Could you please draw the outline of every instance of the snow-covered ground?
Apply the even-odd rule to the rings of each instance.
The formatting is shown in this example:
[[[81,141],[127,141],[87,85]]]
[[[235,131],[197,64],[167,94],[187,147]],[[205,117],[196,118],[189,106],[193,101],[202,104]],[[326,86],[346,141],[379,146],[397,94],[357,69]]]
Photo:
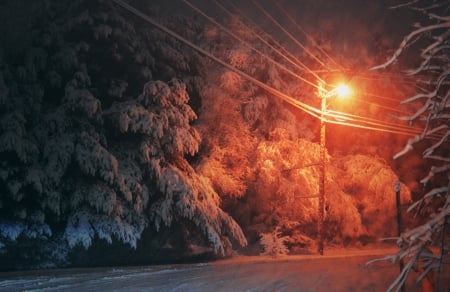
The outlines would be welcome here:
[[[0,273],[0,291],[385,291],[398,273],[399,267],[387,262],[377,262],[366,268],[367,261],[395,251],[393,250],[372,250],[368,251],[348,250],[326,251],[325,256],[313,255],[280,257],[275,259],[268,257],[240,257],[208,263],[137,267],[78,269],[35,271],[15,273]],[[447,270],[445,275],[441,276],[440,283],[442,291],[449,291],[449,274]],[[410,277],[407,284],[407,291],[421,291],[421,286],[415,284],[414,279]],[[416,278],[417,273],[411,275]]]

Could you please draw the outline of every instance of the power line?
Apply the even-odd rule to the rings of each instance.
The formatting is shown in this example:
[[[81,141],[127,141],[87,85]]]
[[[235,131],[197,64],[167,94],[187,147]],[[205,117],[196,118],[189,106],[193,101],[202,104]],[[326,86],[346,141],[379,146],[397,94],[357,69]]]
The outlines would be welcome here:
[[[341,122],[350,123],[358,123],[361,125],[368,125],[375,126],[386,129],[395,129],[402,132],[406,133],[419,134],[422,130],[414,128],[397,124],[389,123],[381,121],[374,119],[367,118],[356,115],[352,115],[336,111],[331,111],[324,113],[325,117],[331,117]]]
[[[306,70],[307,72],[311,74],[319,80],[325,82],[318,76],[316,71],[312,70],[281,45],[253,21],[250,19],[232,3],[228,1],[229,5],[233,7],[233,8],[240,16],[244,20],[250,23],[257,28],[269,39],[269,41],[266,40],[257,33],[255,35],[261,42],[274,51],[280,56],[293,65],[298,69],[302,71]],[[216,0],[214,0],[214,3],[228,14],[233,17],[234,16],[230,10],[225,7]],[[275,44],[282,49],[277,49],[274,45],[270,44],[270,41]],[[251,29],[249,25],[245,25],[249,29]]]
[[[307,48],[302,44],[289,32],[276,20],[260,5],[254,0],[250,1],[270,20],[282,31],[295,43],[300,47],[313,59],[321,65],[326,68],[328,67],[316,56]]]
[[[336,65],[341,69],[345,68],[336,61],[318,44],[313,37],[308,34],[282,6],[276,1],[275,0],[275,4],[280,11],[297,27],[297,29],[305,35],[307,39],[311,41],[316,48]]]
[[[255,36],[267,46],[280,55],[292,64],[297,65],[293,61],[283,54],[277,49],[265,40],[258,34]],[[401,113],[406,115],[410,113],[408,113],[403,111],[390,108],[376,103],[363,100],[358,101],[369,104],[376,105],[377,107],[386,109],[395,112]],[[279,7],[279,9],[283,11],[291,20],[292,22],[296,24],[299,29],[300,30],[317,45],[317,43],[301,28],[283,8]],[[230,11],[216,0],[214,0],[215,4],[229,15],[234,16]],[[324,83],[327,83],[305,65],[299,61],[300,66],[301,65],[314,75],[317,79]],[[240,15],[240,16],[245,18],[245,15],[233,4],[230,1],[229,3]],[[344,68],[338,64],[333,59],[333,61],[342,68]],[[287,51],[284,51],[289,54],[291,54]],[[252,46],[251,45],[247,43],[248,46]],[[250,29],[247,25],[246,28]],[[281,6],[278,4],[277,2],[277,6]],[[331,56],[327,56],[331,59]],[[291,55],[291,57],[296,58]],[[257,25],[254,23],[253,21],[254,25]]]
[[[422,134],[423,129],[399,124],[397,123],[390,123],[385,121],[381,121],[377,119],[365,117],[358,115],[340,112],[338,111],[328,110],[324,115],[325,121],[331,123],[345,125],[362,128],[373,130],[377,130],[387,132],[395,133],[412,136]],[[432,139],[437,140],[441,139],[440,135],[434,134],[431,137]],[[327,117],[333,118],[334,120],[327,119]]]
[[[261,56],[273,63],[275,65],[289,73],[293,76],[306,83],[316,88],[318,88],[317,84],[314,83],[297,74],[289,69],[282,65],[271,57],[261,51],[253,46],[248,42],[244,40],[216,21],[209,16],[196,6],[191,3],[190,1],[186,0],[180,0],[187,5],[192,9],[203,16],[209,21],[213,23],[232,37],[237,40],[241,42],[256,52]]]
[[[328,58],[336,65],[342,69],[342,70],[347,71],[343,66],[338,63],[324,50],[317,43],[312,36],[309,35],[281,5],[280,3],[276,2],[274,3],[280,11],[294,24],[296,28],[304,34],[308,40],[310,40],[317,49],[324,55]],[[412,84],[416,84],[413,80],[409,81],[403,79],[409,78],[407,76],[395,74],[396,73],[385,72],[386,74],[382,75],[379,73],[370,71],[365,74],[362,73],[354,74],[353,78],[357,78],[373,80],[382,80],[381,78],[385,78],[388,74],[390,81],[397,82]],[[391,108],[380,105],[376,103],[367,102],[366,100],[362,102],[374,104],[382,108],[407,114],[406,112],[391,109]],[[383,98],[389,100],[394,100],[384,96],[367,93],[369,95]],[[393,78],[402,79],[401,81],[392,80]],[[378,78],[371,75],[378,75],[382,77]],[[393,101],[398,102],[398,99]]]
[[[321,112],[317,109],[293,98],[260,81],[255,78],[223,61],[180,35],[159,23],[148,16],[122,0],[111,0],[118,5],[139,17],[151,24],[157,28],[183,43],[206,56],[230,70],[239,75],[252,82],[263,89],[272,94],[278,97],[284,101],[305,112],[317,118],[319,118]]]
[[[363,72],[365,73],[357,73],[355,77],[360,79],[377,80],[384,81],[389,78],[389,82],[400,83],[414,83],[414,80],[410,77],[411,78],[402,77],[401,75],[389,74],[388,73],[384,74],[377,73],[375,74],[369,74],[372,72],[368,71]]]
[[[290,21],[295,24],[297,28],[325,55],[333,62],[339,67],[344,68],[340,65],[320,47],[314,39],[304,30],[301,27],[283,7],[279,3],[275,3],[279,10],[283,12]],[[289,36],[293,38],[280,23],[275,20],[266,10],[257,4],[253,0],[253,4],[257,6],[264,14],[284,32]],[[361,102],[378,106],[376,107],[387,109],[387,110],[407,115],[410,113],[401,110],[393,109],[389,107],[376,103],[363,100],[358,100]],[[377,75],[379,73],[373,72],[375,74],[371,74],[354,73],[352,77],[365,79],[380,80],[380,78],[368,77],[362,77],[365,76]],[[388,97],[384,96],[367,93],[369,95],[376,97],[382,98],[388,100],[394,101],[398,104],[398,101]],[[394,77],[405,79],[405,77],[397,74],[387,72],[390,77],[390,81]],[[312,53],[305,47],[301,44],[299,44],[303,50],[304,49],[311,56]],[[270,45],[268,46],[278,53],[280,52]],[[320,80],[325,83],[319,76],[315,74],[316,78]],[[233,4],[229,2],[237,11],[239,9]],[[216,4],[221,5],[222,9],[226,9],[215,0]],[[307,68],[309,72],[313,71]],[[387,78],[384,75],[383,78]],[[406,83],[409,81],[403,81]],[[228,14],[230,12],[227,10]]]
[[[235,73],[241,76],[282,100],[303,111],[316,118],[321,119],[329,123],[335,124],[339,124],[354,127],[392,133],[414,136],[419,132],[408,129],[398,130],[392,128],[394,127],[398,128],[398,125],[392,126],[374,119],[364,118],[360,116],[353,115],[353,118],[352,122],[343,122],[342,120],[348,120],[352,115],[344,113],[337,112],[333,115],[329,112],[323,113],[318,109],[293,98],[258,80],[244,72],[241,71],[201,48],[173,31],[162,25],[135,8],[121,0],[112,0],[113,2],[146,21],[162,31],[201,53]],[[327,119],[327,116],[333,118],[336,120]]]
[[[418,134],[420,133],[414,133],[405,131],[401,131],[393,129],[380,127],[370,126],[353,123],[339,121],[337,120],[331,120],[325,119],[326,122],[332,124],[344,125],[346,126],[364,129],[382,132],[389,133],[398,134],[408,136],[414,136]]]
[[[245,43],[249,47],[261,54],[263,54],[259,50],[255,49],[252,45],[244,41],[222,26],[208,16],[202,11],[197,7],[196,7],[187,0],[182,0],[193,9],[221,28],[238,40]],[[255,34],[257,38],[261,41],[267,46],[280,55],[292,64],[297,65],[293,61],[283,54],[277,49],[262,38],[259,34]],[[408,113],[403,111],[390,108],[376,103],[363,100],[358,101],[369,104],[376,105],[377,107],[386,109],[395,112],[401,113],[407,115]],[[216,0],[214,0],[215,4],[229,15],[234,16],[230,11]],[[302,66],[302,67],[306,69],[310,72],[314,74],[314,76],[322,82],[324,83],[326,82],[305,65],[299,61],[298,61]],[[239,14],[245,18],[245,15],[233,4],[230,1],[229,3]],[[286,15],[290,16],[283,8],[279,8],[283,10]],[[275,63],[276,61],[264,54],[268,58]],[[302,30],[304,34],[311,38],[304,30]],[[284,67],[281,67],[285,70],[288,70]],[[295,23],[295,22],[292,18],[291,21]],[[295,73],[289,72],[290,73],[296,75]],[[247,25],[246,28],[250,29]],[[286,52],[290,54],[287,50]],[[278,67],[279,66],[277,62]]]
[[[363,103],[376,106],[376,107],[385,109],[386,110],[402,114],[406,116],[411,115],[411,113],[398,109],[382,105],[378,103],[373,102],[362,99],[355,99],[355,101],[362,103]]]
[[[364,92],[364,94],[370,96],[380,98],[386,100],[387,100],[398,103],[400,102],[399,100],[391,97],[389,97],[382,95],[375,94],[367,92]]]

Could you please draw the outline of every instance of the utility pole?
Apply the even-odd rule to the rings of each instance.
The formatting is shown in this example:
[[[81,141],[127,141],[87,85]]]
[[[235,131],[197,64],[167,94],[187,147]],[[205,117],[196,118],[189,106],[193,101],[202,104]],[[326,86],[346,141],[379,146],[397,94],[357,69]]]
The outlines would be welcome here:
[[[325,192],[325,176],[326,168],[325,170],[326,165],[325,148],[325,133],[326,127],[324,119],[324,115],[326,111],[326,97],[322,95],[321,102],[320,137],[320,170],[319,195],[319,208],[318,233],[318,251],[320,255],[323,255],[324,247],[324,214]]]
[[[327,98],[336,97],[343,97],[347,96],[351,93],[351,89],[347,85],[343,84],[338,85],[332,91],[328,91],[323,88],[324,84],[320,83],[319,86],[319,94],[318,94],[321,99],[320,133],[320,162],[319,201],[318,208],[319,214],[317,230],[318,232],[318,251],[321,256],[324,252],[324,215],[325,209],[324,207],[326,199],[325,185],[326,177],[326,130],[325,115],[327,111]]]

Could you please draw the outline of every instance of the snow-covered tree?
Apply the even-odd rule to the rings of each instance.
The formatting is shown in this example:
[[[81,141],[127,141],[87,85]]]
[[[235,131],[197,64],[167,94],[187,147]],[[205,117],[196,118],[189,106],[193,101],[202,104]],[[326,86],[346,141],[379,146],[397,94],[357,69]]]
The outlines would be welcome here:
[[[118,244],[141,248],[142,234],[155,235],[148,249],[163,245],[172,228],[190,235],[183,239],[188,244],[207,243],[218,254],[226,254],[233,242],[244,247],[248,238],[257,244],[261,233],[277,229],[286,239],[289,246],[311,247],[316,236],[319,144],[315,143],[318,122],[255,85],[243,76],[204,59],[165,33],[154,28],[110,1],[64,0],[37,0],[26,9],[31,22],[17,31],[28,30],[22,42],[2,34],[0,40],[12,41],[0,51],[0,259],[42,262],[57,257],[60,265],[74,251],[98,244]],[[138,0],[129,2],[167,27],[210,50],[224,61],[273,88],[311,105],[319,101],[311,89],[288,71],[297,69],[261,41],[257,28],[249,28],[239,18],[231,17],[228,28],[243,41],[238,41],[220,28],[206,26],[190,18],[164,14],[158,6],[165,4]],[[382,200],[397,177],[375,158],[363,156],[335,158],[328,154],[327,187],[330,193],[327,202],[328,241],[343,244],[350,239],[381,235],[383,222],[371,220],[379,210],[368,206],[375,202],[391,214],[392,199]],[[303,77],[314,82],[313,76],[300,71]],[[14,27],[15,22],[8,20],[7,27]]]
[[[250,243],[259,243],[259,234],[269,232],[277,228],[287,239],[289,246],[298,252],[299,248],[314,249],[314,240],[317,234],[319,167],[319,145],[314,140],[318,135],[317,121],[256,86],[243,75],[208,64],[206,68],[209,73],[203,92],[202,108],[199,114],[198,128],[202,134],[204,145],[196,168],[212,182],[214,187],[225,202],[230,213],[234,215],[245,231]],[[327,207],[326,221],[328,226],[326,240],[335,244],[346,244],[363,240],[395,235],[395,230],[386,228],[386,224],[395,214],[395,198],[392,185],[398,178],[386,165],[375,158],[364,156],[334,158],[327,155],[328,170],[326,179],[327,189]],[[236,68],[291,96],[309,104],[320,101],[310,87],[301,82],[287,71],[271,62],[241,42],[233,42],[231,37],[222,31],[208,30],[208,44],[220,39],[219,45],[211,48],[214,52]],[[257,33],[251,28],[235,24],[239,21],[233,18],[227,27],[238,35],[242,34],[250,45],[283,64],[287,62],[256,40]],[[410,194],[404,185],[403,200],[408,202]],[[347,140],[343,139],[347,151],[354,153]],[[382,209],[388,216],[377,218]]]
[[[110,1],[78,1],[41,1],[44,6],[31,17],[33,32],[30,45],[19,51],[9,50],[1,52],[0,74],[0,257],[7,262],[3,268],[17,268],[29,259],[28,268],[35,264],[43,264],[45,258],[52,260],[57,250],[60,260],[55,265],[63,264],[70,250],[78,246],[88,248],[98,239],[111,243],[115,241],[136,248],[144,228],[158,229],[187,221],[192,222],[218,254],[226,253],[233,241],[245,246],[246,240],[240,228],[230,216],[220,208],[220,199],[208,180],[194,170],[184,156],[194,156],[199,149],[200,135],[191,124],[197,117],[190,105],[188,89],[195,92],[198,61],[196,55],[151,27],[143,27]]]
[[[414,104],[417,109],[413,115],[404,118],[412,124],[421,126],[423,130],[421,134],[410,139],[403,150],[393,157],[396,158],[405,155],[416,147],[425,146],[423,153],[424,165],[431,165],[428,175],[420,181],[425,191],[422,197],[407,209],[420,217],[425,217],[422,224],[402,233],[397,241],[399,247],[398,254],[386,257],[396,262],[401,260],[406,261],[405,266],[398,277],[389,288],[389,290],[399,290],[410,272],[418,265],[422,267],[418,281],[422,280],[428,273],[439,272],[449,252],[450,195],[449,182],[450,167],[449,144],[450,133],[449,126],[449,100],[450,92],[449,81],[450,73],[449,69],[450,59],[450,19],[448,15],[450,8],[449,1],[417,1],[409,2],[395,7],[407,7],[417,12],[421,16],[420,21],[414,24],[414,29],[405,37],[397,50],[384,64],[377,66],[371,69],[383,69],[389,66],[393,66],[406,51],[412,51],[420,56],[418,64],[407,70],[406,74],[414,76],[421,91],[401,103]]]

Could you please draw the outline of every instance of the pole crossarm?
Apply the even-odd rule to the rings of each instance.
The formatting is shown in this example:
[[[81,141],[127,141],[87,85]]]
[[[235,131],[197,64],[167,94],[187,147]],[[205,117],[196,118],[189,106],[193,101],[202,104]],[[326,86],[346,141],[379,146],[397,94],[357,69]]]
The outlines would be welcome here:
[[[281,172],[287,172],[300,169],[307,168],[307,167],[320,166],[320,162],[316,162],[318,163],[314,163],[303,165],[297,166],[290,168],[286,169],[282,169]]]

